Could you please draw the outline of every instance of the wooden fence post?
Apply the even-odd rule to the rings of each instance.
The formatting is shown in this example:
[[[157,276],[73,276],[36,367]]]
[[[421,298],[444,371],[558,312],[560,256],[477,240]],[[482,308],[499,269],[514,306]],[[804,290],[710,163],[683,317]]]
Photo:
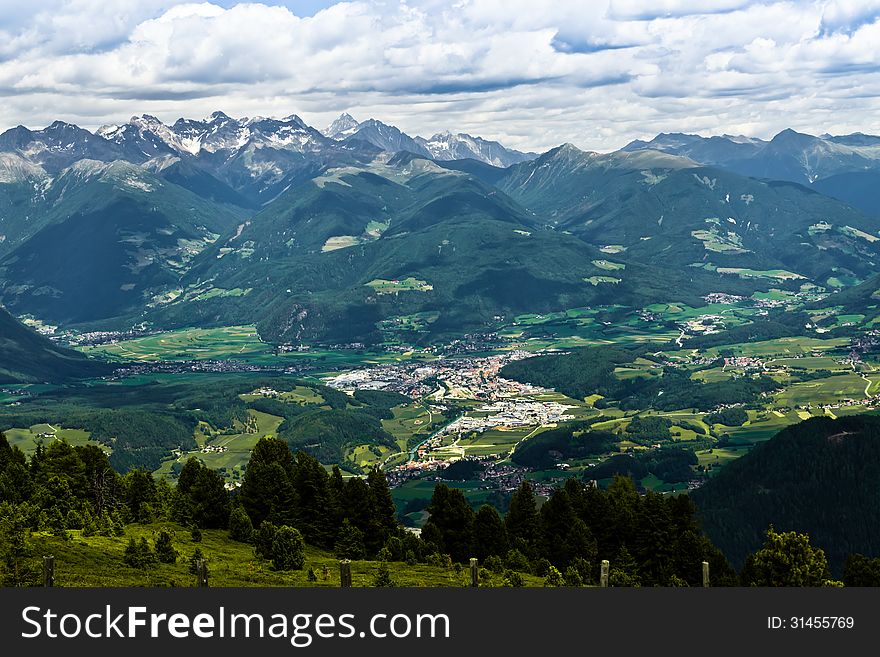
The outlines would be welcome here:
[[[351,588],[352,586],[351,562],[347,559],[339,561],[340,573],[340,586],[343,588]]]
[[[601,560],[600,579],[600,587],[608,587],[609,579],[610,564],[608,560]]]
[[[702,561],[702,585],[707,588],[710,586],[709,569],[709,563],[706,561]]]
[[[479,587],[478,559],[477,558],[470,558],[470,571],[471,587]]]
[[[43,587],[53,587],[55,584],[55,561],[54,556],[43,556]]]
[[[197,561],[197,586],[201,588],[202,587],[208,587],[208,570],[206,561],[202,559]]]

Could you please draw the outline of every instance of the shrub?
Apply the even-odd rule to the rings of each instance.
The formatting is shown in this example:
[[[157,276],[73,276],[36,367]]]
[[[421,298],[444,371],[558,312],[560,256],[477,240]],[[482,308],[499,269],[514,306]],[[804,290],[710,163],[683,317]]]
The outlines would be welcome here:
[[[504,572],[503,583],[503,587],[513,587],[518,588],[524,586],[524,582],[522,577],[520,573],[512,570],[508,570]]]
[[[252,540],[254,531],[252,523],[244,508],[239,506],[234,509],[230,514],[229,527],[230,538],[235,541],[248,543]]]
[[[551,565],[548,570],[544,582],[544,587],[560,587],[565,585],[562,573],[558,569]]]
[[[519,572],[528,572],[530,569],[528,560],[523,553],[516,549],[512,549],[507,554],[504,561],[504,565],[507,569]]]
[[[278,529],[272,542],[272,565],[277,570],[302,570],[305,562],[304,553],[304,541],[299,531],[291,527],[284,525]]]
[[[389,565],[386,561],[381,561],[379,567],[373,580],[372,587],[393,587],[395,585],[391,577]]]
[[[564,584],[568,587],[582,587],[584,583],[580,573],[574,566],[569,566],[566,570],[564,578]]]
[[[123,559],[126,564],[133,568],[146,568],[155,565],[156,561],[156,556],[150,548],[145,537],[141,537],[140,541],[136,542],[134,538],[130,538],[128,545],[125,549]]]
[[[159,562],[171,564],[176,562],[178,554],[173,545],[169,532],[162,530],[156,540],[154,549],[156,557]]]

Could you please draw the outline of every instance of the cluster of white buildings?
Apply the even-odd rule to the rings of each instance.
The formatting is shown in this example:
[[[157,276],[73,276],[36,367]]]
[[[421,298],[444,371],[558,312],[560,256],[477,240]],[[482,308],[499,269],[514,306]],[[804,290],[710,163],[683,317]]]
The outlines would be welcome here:
[[[444,434],[465,433],[473,431],[480,432],[490,429],[502,427],[508,428],[547,425],[554,424],[574,419],[574,416],[565,412],[573,407],[554,402],[548,402],[529,399],[511,399],[487,404],[476,409],[478,413],[489,413],[489,415],[465,415],[455,420],[444,429]]]

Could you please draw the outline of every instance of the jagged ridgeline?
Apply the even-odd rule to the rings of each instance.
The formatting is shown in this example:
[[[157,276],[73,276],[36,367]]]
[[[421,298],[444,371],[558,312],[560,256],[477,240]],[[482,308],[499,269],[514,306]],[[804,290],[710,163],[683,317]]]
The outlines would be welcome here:
[[[345,114],[322,133],[294,115],[280,119],[234,118],[217,111],[205,120],[181,119],[169,125],[147,115],[93,133],[59,121],[41,131],[17,127],[0,136],[0,301],[13,312],[80,329],[119,329],[146,322],[158,329],[255,323],[266,341],[380,342],[389,327],[418,320],[413,342],[435,342],[496,326],[519,315],[614,304],[636,307],[673,300],[694,306],[710,291],[749,295],[758,290],[847,289],[874,274],[880,245],[863,184],[846,177],[878,171],[878,140],[865,136],[815,138],[786,131],[772,141],[668,135],[609,154],[586,153],[568,144],[537,156],[469,135],[440,132],[429,138],[413,137],[373,119],[361,122]],[[815,168],[803,165],[822,153]]]
[[[692,495],[706,532],[736,566],[741,568],[747,555],[762,544],[765,530],[771,525],[778,531],[808,532],[814,545],[825,550],[833,572],[839,575],[849,554],[880,555],[880,537],[876,530],[880,517],[880,418],[871,415],[836,419],[814,418],[782,430],[772,439],[756,446],[746,455],[730,464]]]

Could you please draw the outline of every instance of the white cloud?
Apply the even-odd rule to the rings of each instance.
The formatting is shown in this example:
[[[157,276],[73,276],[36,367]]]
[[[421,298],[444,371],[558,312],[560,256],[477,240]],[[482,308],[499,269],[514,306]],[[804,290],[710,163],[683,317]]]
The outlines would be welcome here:
[[[543,149],[568,140],[585,148],[610,149],[660,131],[743,132],[766,137],[785,127],[808,131],[880,131],[880,68],[875,44],[880,42],[880,0],[745,1],[741,0],[609,0],[594,2],[558,0],[539,7],[527,0],[392,1],[366,0],[336,4],[309,16],[299,16],[282,2],[197,4],[170,0],[39,0],[28,5],[0,0],[0,114],[6,122],[40,126],[59,118],[93,127],[147,111],[169,121],[181,116],[204,116],[216,108],[237,115],[286,115],[296,111],[315,125],[324,125],[345,109],[362,119],[372,116],[396,124],[412,134],[429,134],[447,128],[479,134],[520,148]]]

